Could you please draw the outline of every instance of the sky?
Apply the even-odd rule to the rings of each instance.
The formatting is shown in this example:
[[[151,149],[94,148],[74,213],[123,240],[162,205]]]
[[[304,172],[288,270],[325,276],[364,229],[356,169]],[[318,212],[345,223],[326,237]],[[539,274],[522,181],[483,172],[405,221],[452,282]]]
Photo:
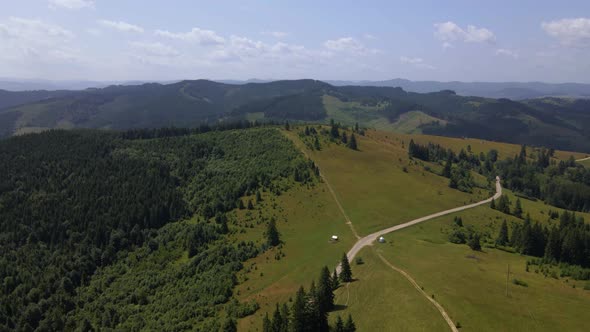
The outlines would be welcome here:
[[[205,79],[290,79],[311,78],[325,80],[384,80],[394,78],[447,81],[529,81],[590,83],[590,1],[498,0],[431,1],[411,0],[406,1],[250,0],[234,1],[160,0],[0,0],[0,77],[63,80],[148,80]]]

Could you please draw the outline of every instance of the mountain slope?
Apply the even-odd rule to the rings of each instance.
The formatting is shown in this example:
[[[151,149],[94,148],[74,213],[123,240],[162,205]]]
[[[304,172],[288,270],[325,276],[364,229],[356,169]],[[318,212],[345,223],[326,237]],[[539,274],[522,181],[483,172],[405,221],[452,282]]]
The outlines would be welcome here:
[[[309,121],[327,123],[331,117],[348,126],[358,123],[362,126],[394,131],[417,132],[456,137],[471,137],[571,150],[590,152],[590,102],[586,100],[557,98],[530,99],[519,102],[506,99],[461,96],[451,90],[425,93],[408,92],[398,87],[348,86],[334,86],[316,80],[278,81],[263,83],[227,84],[203,80],[196,80],[163,85],[154,83],[135,86],[113,86],[101,89],[91,89],[0,110],[0,137],[55,128],[88,128],[117,129],[167,127],[194,127],[204,123],[249,119],[283,121]],[[418,120],[407,121],[408,115]]]

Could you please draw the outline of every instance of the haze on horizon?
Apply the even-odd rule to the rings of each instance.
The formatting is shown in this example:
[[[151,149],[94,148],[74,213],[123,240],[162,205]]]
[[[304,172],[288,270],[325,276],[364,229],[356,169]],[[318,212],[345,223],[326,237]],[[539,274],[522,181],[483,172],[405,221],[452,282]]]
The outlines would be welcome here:
[[[529,81],[590,83],[590,2],[578,0],[565,4],[552,1],[484,1],[448,1],[443,5],[438,1],[372,1],[363,4],[326,1],[271,2],[267,1],[195,1],[184,0],[163,2],[132,0],[23,0],[2,2],[0,9],[0,77],[60,80],[170,80],[188,78],[235,79],[264,78],[285,79],[312,78],[326,80],[382,80],[401,77],[413,80],[465,81]]]

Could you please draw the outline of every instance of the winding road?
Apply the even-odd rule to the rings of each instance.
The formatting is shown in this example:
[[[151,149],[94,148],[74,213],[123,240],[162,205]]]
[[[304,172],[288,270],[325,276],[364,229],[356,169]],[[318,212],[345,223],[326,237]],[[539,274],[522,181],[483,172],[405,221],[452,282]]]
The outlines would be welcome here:
[[[325,177],[322,176],[332,195],[351,229],[358,240],[347,254],[348,261],[352,261],[354,258],[363,247],[371,245],[375,241],[381,236],[428,220],[449,214],[473,208],[488,203],[499,198],[502,194],[502,188],[499,177],[496,177],[496,193],[491,197],[476,203],[471,204],[439,212],[426,216],[401,224],[387,228],[360,238],[351,221],[346,214],[334,191]],[[421,294],[434,305],[453,332],[459,332],[457,327],[443,307],[432,297],[430,297],[408,273],[402,269],[395,266],[387,260],[378,252],[376,253],[385,264],[405,277],[414,287]],[[341,271],[340,263],[336,268],[338,275]],[[348,298],[346,303],[348,306]]]
[[[502,189],[499,177],[496,177],[496,193],[491,197],[476,203],[471,204],[439,212],[429,215],[401,224],[384,229],[368,235],[362,238],[360,238],[348,252],[347,256],[351,262],[354,258],[363,247],[370,245],[381,236],[428,220],[449,214],[473,208],[484,204],[489,203],[493,200],[498,199],[502,194]],[[340,266],[337,266],[337,272],[340,273]],[[351,222],[346,218],[349,223]]]

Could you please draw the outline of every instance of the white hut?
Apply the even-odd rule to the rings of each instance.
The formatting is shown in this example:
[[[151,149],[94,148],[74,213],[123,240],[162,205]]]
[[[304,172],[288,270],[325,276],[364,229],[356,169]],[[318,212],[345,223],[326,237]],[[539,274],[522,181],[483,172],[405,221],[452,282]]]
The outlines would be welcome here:
[[[385,243],[385,238],[382,236],[381,235],[378,239],[378,242],[381,243]]]
[[[331,238],[332,241],[338,241],[339,237],[336,235],[332,235]]]

